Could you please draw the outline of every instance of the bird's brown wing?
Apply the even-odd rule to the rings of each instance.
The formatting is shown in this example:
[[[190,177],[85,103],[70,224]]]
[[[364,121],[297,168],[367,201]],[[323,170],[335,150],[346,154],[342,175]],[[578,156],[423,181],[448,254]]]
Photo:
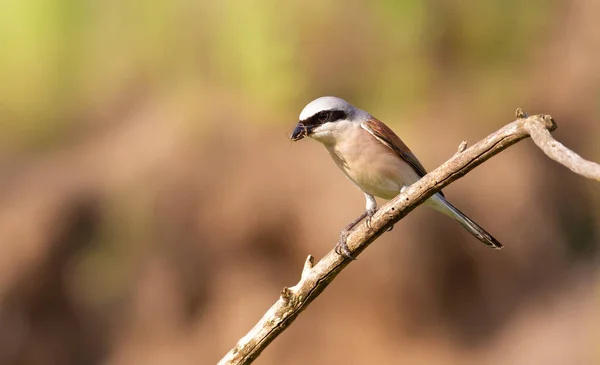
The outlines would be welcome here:
[[[427,171],[404,142],[387,126],[382,122],[372,116],[371,118],[361,124],[361,127],[367,131],[379,141],[394,151],[397,155],[411,166],[421,178],[426,175]]]

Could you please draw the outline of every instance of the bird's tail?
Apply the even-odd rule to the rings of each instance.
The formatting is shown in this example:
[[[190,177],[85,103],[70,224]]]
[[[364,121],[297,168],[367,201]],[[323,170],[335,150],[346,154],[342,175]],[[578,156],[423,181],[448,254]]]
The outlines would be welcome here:
[[[440,194],[436,194],[426,202],[434,209],[456,220],[468,231],[475,237],[488,246],[497,249],[503,248],[503,245],[485,230],[463,213],[451,204],[442,196]]]

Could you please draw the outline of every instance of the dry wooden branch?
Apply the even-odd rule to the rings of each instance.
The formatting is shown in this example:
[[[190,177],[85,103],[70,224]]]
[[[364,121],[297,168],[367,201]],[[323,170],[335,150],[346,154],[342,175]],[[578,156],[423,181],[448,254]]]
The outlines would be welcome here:
[[[464,175],[488,159],[517,142],[531,135],[538,146],[552,158],[564,164],[574,171],[588,177],[598,179],[598,165],[582,159],[553,139],[549,132],[556,129],[556,124],[550,115],[538,115],[527,117],[521,110],[517,108],[517,120],[509,124],[467,149],[466,142],[462,143],[457,152],[452,158],[414,184],[407,188],[395,198],[381,207],[371,220],[370,228],[364,223],[356,227],[348,238],[347,242],[353,256],[357,256],[379,236],[424,201],[443,188]],[[323,291],[342,269],[352,261],[344,258],[331,251],[315,265],[313,257],[309,255],[305,263],[300,280],[295,286],[283,289],[280,297],[248,334],[239,340],[237,344],[219,363],[220,365],[239,364],[249,364],[283,331],[289,326],[300,313]]]
[[[572,151],[553,138],[548,129],[536,123],[529,123],[524,126],[534,142],[547,156],[570,169],[571,171],[588,178],[600,181],[600,164],[589,161],[584,159],[576,153]],[[527,116],[521,109],[517,109],[517,118],[526,118]]]

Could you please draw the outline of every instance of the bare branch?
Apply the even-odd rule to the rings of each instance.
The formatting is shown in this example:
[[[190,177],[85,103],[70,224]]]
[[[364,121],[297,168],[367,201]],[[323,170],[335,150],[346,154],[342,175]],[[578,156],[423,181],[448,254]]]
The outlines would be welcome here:
[[[528,117],[518,108],[517,119],[464,151],[466,142],[460,146],[457,153],[449,160],[406,189],[391,201],[381,207],[371,220],[370,229],[364,223],[356,227],[348,237],[347,244],[355,258],[378,237],[420,204],[437,192],[501,151],[530,135],[541,138],[543,142],[549,144],[548,149],[552,150],[552,155],[561,154],[566,148],[555,141],[549,143],[546,139],[551,138],[549,131],[556,129],[556,125],[550,115],[539,115]],[[304,309],[323,291],[342,269],[351,262],[331,251],[313,267],[313,256],[308,256],[299,282],[295,286],[283,289],[280,297],[248,334],[239,340],[237,344],[219,363],[220,365],[239,364],[250,364],[281,332],[285,330]],[[581,164],[570,156],[560,156],[557,160],[573,169],[569,163]],[[598,176],[586,172],[583,176]]]
[[[529,123],[525,125],[530,136],[534,142],[547,156],[568,168],[572,171],[587,178],[600,181],[600,164],[586,160],[554,139],[550,133],[557,128],[555,121],[549,116],[545,116],[545,126],[538,123]],[[520,120],[528,117],[519,107],[516,111],[516,117]]]
[[[555,140],[547,130],[540,126],[535,124],[529,124],[527,127],[531,137],[534,142],[547,156],[568,168],[572,171],[587,178],[600,181],[600,164],[590,161],[584,159],[576,153],[569,149],[559,142]]]

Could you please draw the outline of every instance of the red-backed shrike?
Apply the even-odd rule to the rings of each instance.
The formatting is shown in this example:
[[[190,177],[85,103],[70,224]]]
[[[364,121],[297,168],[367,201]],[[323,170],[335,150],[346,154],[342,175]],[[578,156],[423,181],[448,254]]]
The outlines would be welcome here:
[[[400,193],[402,189],[417,181],[427,173],[423,166],[411,151],[391,129],[368,113],[353,106],[344,100],[336,97],[321,97],[308,104],[301,112],[298,123],[291,135],[291,140],[296,141],[309,137],[323,144],[345,176],[364,192],[366,199],[366,211],[343,229],[339,240],[335,248],[336,253],[348,258],[352,258],[351,253],[346,244],[346,240],[350,230],[366,217],[368,224],[377,209],[376,197],[390,200]],[[483,243],[493,248],[499,249],[503,247],[496,239],[446,200],[443,193],[439,191],[424,203],[434,209],[456,220],[468,231]]]

